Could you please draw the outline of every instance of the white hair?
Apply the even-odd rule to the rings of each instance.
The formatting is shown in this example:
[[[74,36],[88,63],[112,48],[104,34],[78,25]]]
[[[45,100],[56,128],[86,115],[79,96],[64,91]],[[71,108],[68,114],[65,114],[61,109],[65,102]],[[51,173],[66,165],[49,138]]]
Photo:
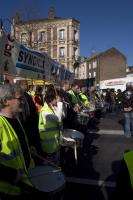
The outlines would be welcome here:
[[[17,84],[13,84],[15,83],[11,84],[8,84],[0,85],[0,111],[4,106],[4,100],[7,99],[13,99],[15,97],[16,93],[24,94],[23,93],[21,87]]]

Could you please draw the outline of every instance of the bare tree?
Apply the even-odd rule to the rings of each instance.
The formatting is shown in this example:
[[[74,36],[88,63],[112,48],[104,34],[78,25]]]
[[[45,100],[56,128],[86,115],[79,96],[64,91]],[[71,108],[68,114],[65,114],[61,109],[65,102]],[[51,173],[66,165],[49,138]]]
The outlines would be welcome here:
[[[34,34],[35,28],[33,21],[39,18],[40,16],[39,17],[40,11],[39,13],[39,8],[35,7],[35,5],[29,5],[28,7],[27,3],[22,5],[24,6],[18,9],[17,10],[15,17],[13,17],[14,20],[12,28],[14,33],[12,34],[15,36],[16,36],[15,33],[15,29],[16,27],[14,26],[20,23],[24,23],[22,22],[26,23],[24,25],[24,29],[27,34],[23,35],[23,41],[24,39],[23,43],[21,39],[21,41],[22,43],[30,48],[36,49],[35,48],[37,47],[36,43],[34,43],[32,42],[32,38]],[[37,42],[37,38],[36,36],[36,40]],[[27,23],[24,22],[29,22]],[[18,37],[17,39],[19,39]]]
[[[23,6],[25,7],[17,9],[16,13],[18,13],[22,21],[23,20],[24,21],[31,20],[39,18],[39,9],[34,6],[35,5],[30,5],[30,7],[25,5]]]

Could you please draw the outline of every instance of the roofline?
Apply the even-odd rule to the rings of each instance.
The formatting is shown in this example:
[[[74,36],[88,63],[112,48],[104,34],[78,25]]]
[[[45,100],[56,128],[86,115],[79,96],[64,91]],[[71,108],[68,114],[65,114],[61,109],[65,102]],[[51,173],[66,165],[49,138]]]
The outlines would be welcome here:
[[[102,56],[108,52],[110,52],[112,49],[116,51],[122,55],[124,59],[128,60],[127,59],[126,56],[117,49],[115,47],[111,47],[113,48],[110,48],[104,51],[105,52],[97,53],[96,55],[92,55],[92,56],[87,58],[85,61],[89,61],[101,56]]]
[[[15,25],[19,25],[22,24],[20,25],[25,24],[33,23],[38,22],[36,23],[43,22],[49,22],[62,21],[67,20],[65,21],[70,20],[71,20],[76,22],[80,24],[80,22],[74,18],[68,18],[56,17],[52,19],[45,18],[43,19],[39,19],[25,20],[21,21],[21,20],[15,23]]]

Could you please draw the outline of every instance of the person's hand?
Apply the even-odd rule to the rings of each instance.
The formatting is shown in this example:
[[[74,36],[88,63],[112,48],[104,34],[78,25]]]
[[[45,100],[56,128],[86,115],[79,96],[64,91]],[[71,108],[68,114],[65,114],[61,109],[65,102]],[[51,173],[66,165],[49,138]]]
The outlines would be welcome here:
[[[132,107],[130,107],[129,106],[128,111],[132,111]]]
[[[33,156],[37,154],[37,151],[35,147],[34,146],[30,146],[30,151],[32,156],[33,154]]]
[[[73,109],[75,112],[79,112],[80,110],[79,106],[77,105],[76,106],[75,105]]]
[[[132,107],[127,107],[129,108],[124,108],[125,113],[126,112],[128,112],[132,111]]]

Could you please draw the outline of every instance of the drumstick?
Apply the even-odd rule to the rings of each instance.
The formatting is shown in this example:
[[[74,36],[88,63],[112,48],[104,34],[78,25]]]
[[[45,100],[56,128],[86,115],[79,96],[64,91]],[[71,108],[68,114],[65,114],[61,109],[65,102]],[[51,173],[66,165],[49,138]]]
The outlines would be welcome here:
[[[35,156],[46,162],[60,170],[61,170],[61,167],[58,166],[54,163],[50,161],[36,153],[34,153],[34,157]]]
[[[28,175],[29,178],[32,178],[44,175],[50,174],[51,173],[60,172],[62,170],[57,169],[59,170],[54,170],[47,172],[42,173],[34,175]],[[25,177],[26,179],[28,178],[26,177]]]
[[[60,169],[56,169],[58,170],[54,170],[42,173],[34,175],[29,175],[29,173],[27,177],[23,177],[23,179],[33,178],[36,177],[49,174],[52,173],[60,172],[62,170]]]

